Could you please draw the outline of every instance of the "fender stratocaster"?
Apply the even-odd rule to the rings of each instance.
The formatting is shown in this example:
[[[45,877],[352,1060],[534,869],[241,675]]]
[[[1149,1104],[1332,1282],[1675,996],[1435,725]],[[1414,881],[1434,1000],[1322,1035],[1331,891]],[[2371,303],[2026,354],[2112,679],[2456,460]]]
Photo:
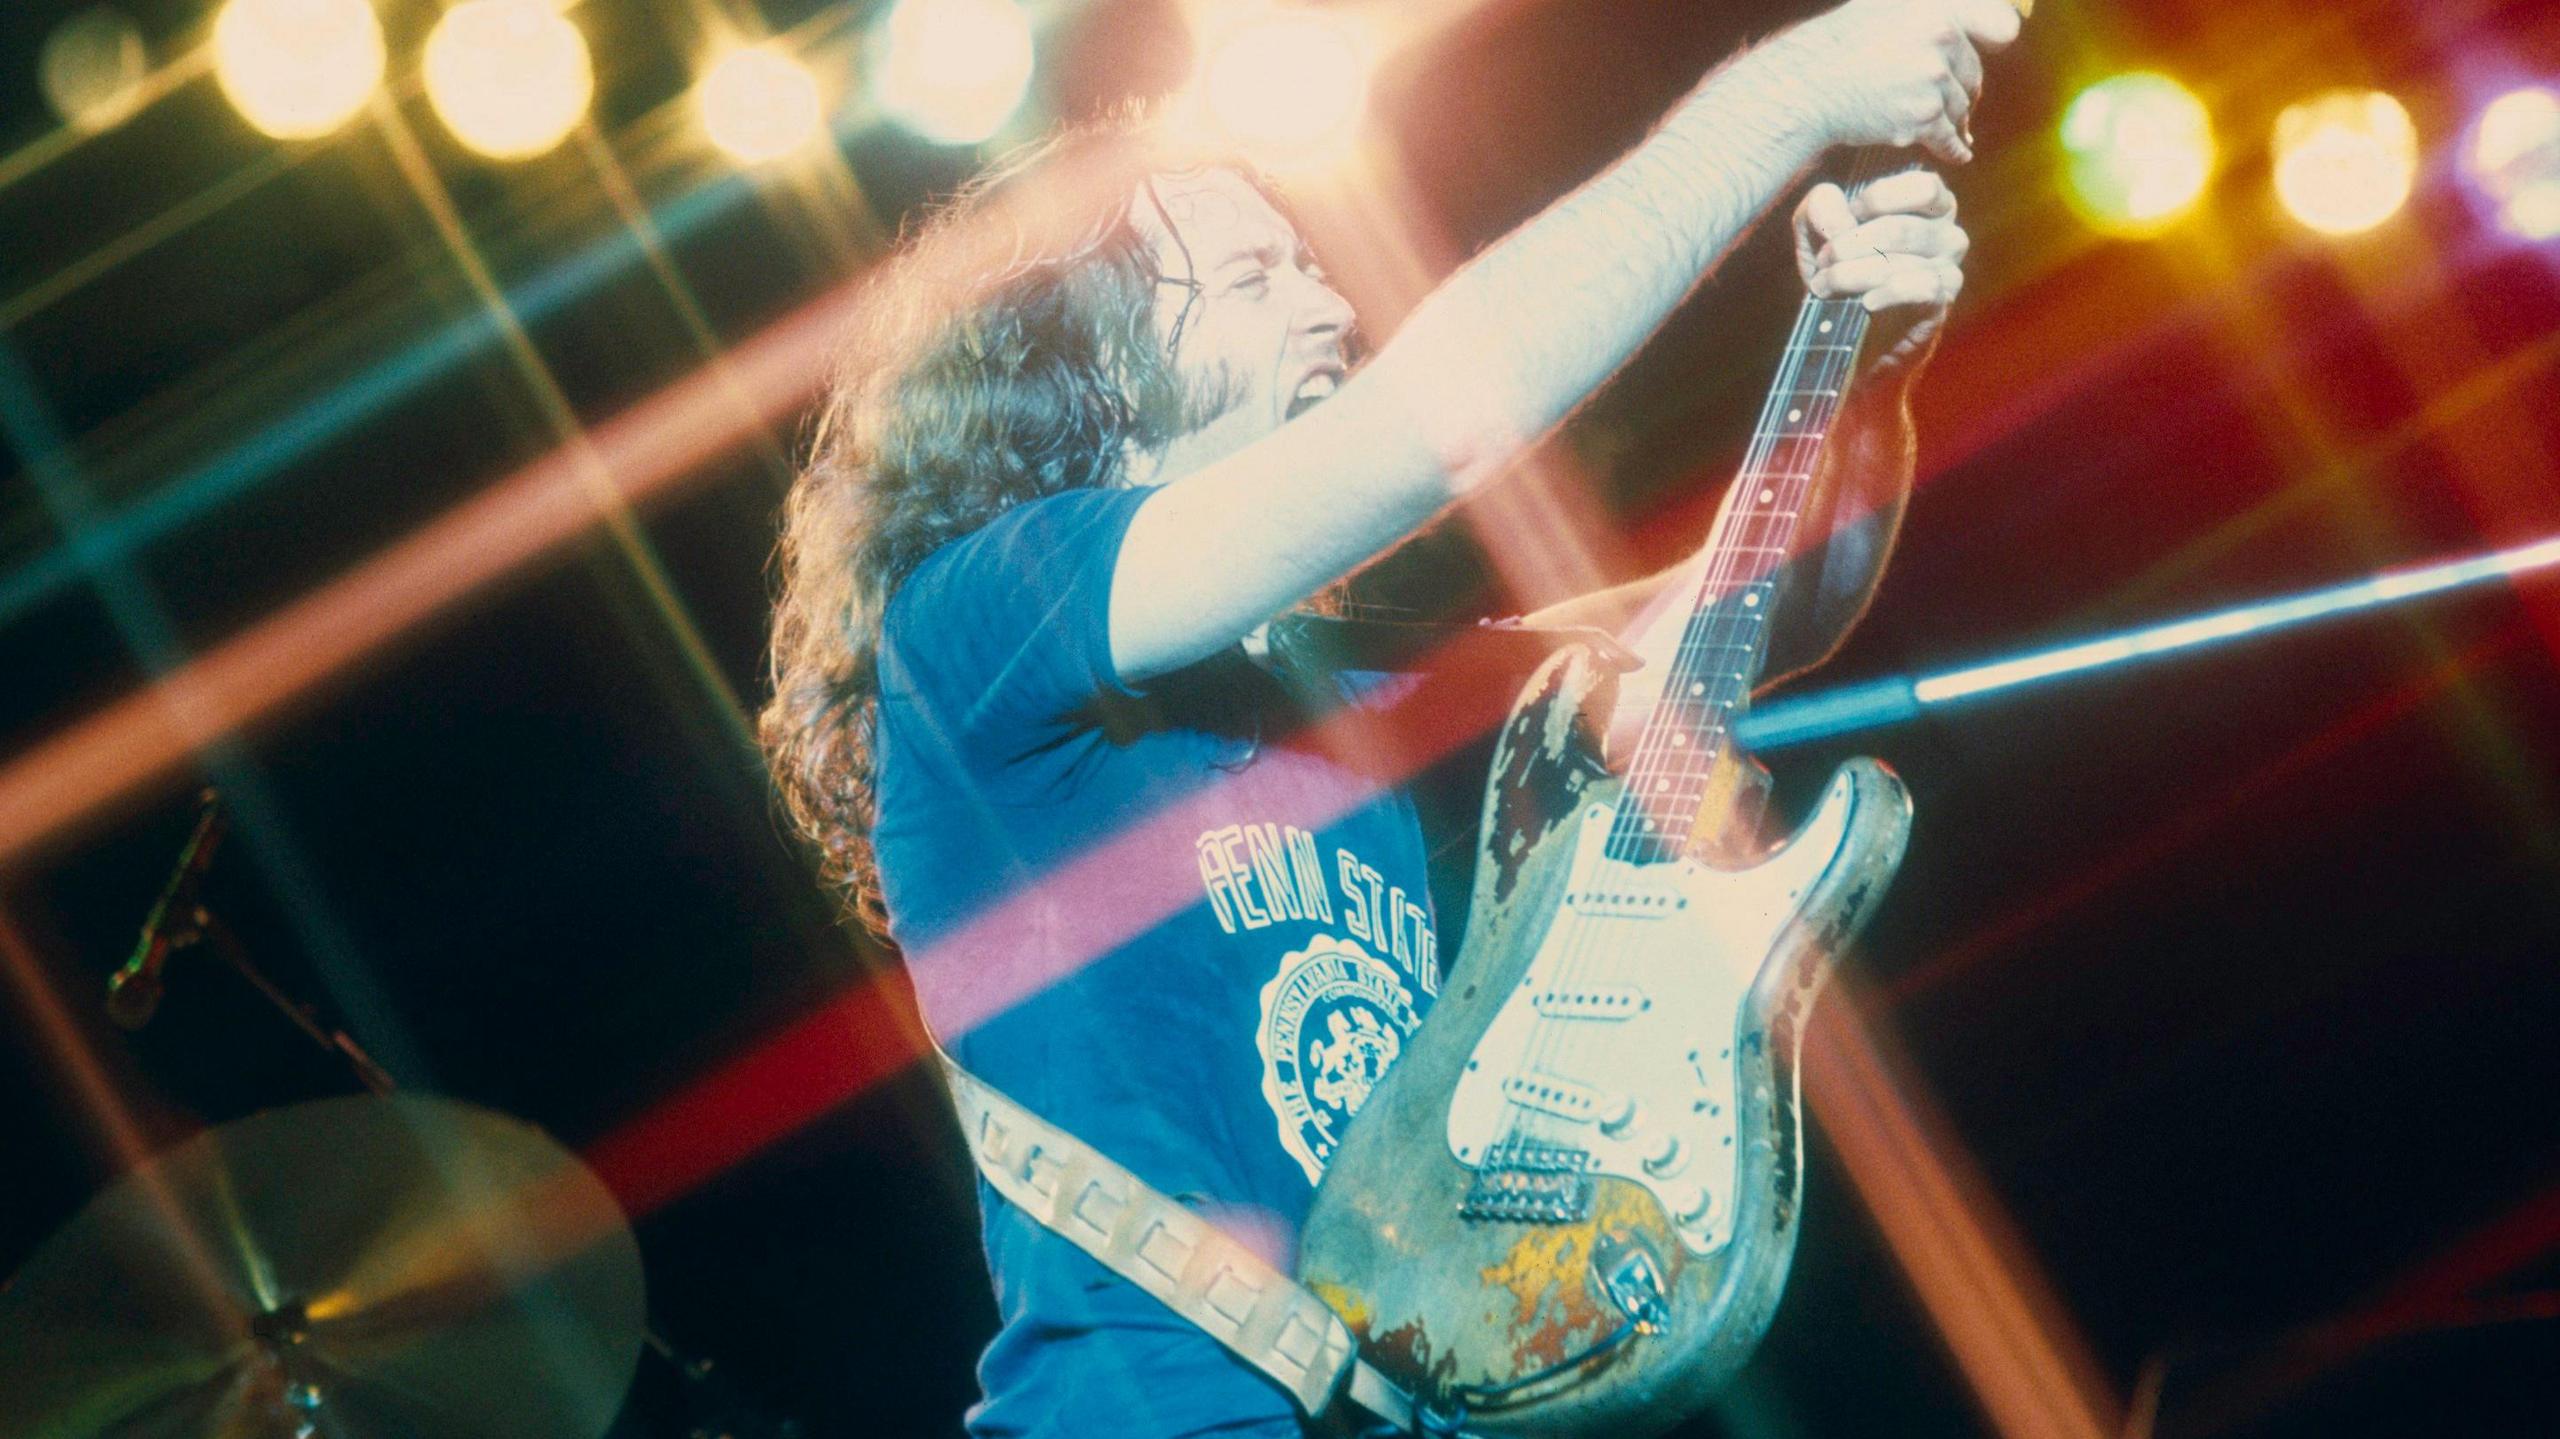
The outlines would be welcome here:
[[[1763,667],[1780,563],[1792,550],[1820,448],[1850,377],[1868,318],[1858,303],[1806,299],[1743,465],[1717,516],[1701,585],[1661,696],[1623,768],[1605,763],[1600,746],[1616,677],[1591,650],[1565,649],[1538,670],[1501,730],[1484,812],[1469,934],[1451,983],[1333,1155],[1301,1239],[1299,1277],[1340,1314],[1373,1364],[1473,1434],[1624,1435],[1662,1429],[1694,1409],[1748,1357],[1768,1325],[1793,1257],[1802,1184],[1796,1063],[1806,1014],[1840,949],[1867,918],[1900,861],[1910,821],[1906,791],[1881,763],[1860,759],[1840,768],[1804,826],[1781,844],[1756,841],[1764,775],[1735,751],[1731,729]]]

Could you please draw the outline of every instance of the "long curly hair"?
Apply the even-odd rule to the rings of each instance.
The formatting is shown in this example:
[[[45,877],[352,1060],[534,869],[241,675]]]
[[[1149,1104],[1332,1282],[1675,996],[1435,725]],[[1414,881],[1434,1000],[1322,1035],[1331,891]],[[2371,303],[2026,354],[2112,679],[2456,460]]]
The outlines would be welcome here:
[[[878,665],[884,612],[898,585],[930,554],[1019,504],[1073,489],[1121,484],[1130,455],[1158,451],[1182,430],[1190,408],[1153,318],[1162,276],[1132,214],[1149,175],[1233,161],[1174,152],[1139,119],[1123,117],[1064,132],[1017,155],[971,184],[905,237],[867,286],[814,429],[810,453],[783,506],[770,662],[771,697],[758,717],[758,735],[787,816],[818,851],[822,873],[866,927],[885,934],[886,916],[871,839],[876,819]]]

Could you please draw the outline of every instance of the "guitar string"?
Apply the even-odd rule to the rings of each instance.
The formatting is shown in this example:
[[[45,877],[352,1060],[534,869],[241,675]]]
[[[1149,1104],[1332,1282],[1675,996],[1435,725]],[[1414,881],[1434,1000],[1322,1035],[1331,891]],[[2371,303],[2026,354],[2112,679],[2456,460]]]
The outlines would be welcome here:
[[[1729,513],[1740,517],[1731,549],[1719,541],[1713,572],[1720,603],[1682,635],[1671,679],[1673,704],[1656,706],[1657,731],[1630,766],[1629,785],[1639,805],[1651,810],[1655,823],[1642,829],[1649,858],[1673,858],[1690,851],[1708,783],[1720,762],[1733,758],[1730,722],[1748,700],[1749,685],[1766,657],[1776,571],[1800,526],[1816,463],[1844,396],[1869,317],[1858,302],[1807,298],[1800,311],[1741,480],[1761,488],[1759,499],[1746,489]],[[1711,714],[1715,721],[1685,757],[1663,742],[1660,727]],[[1879,154],[1860,155],[1848,183],[1853,191],[1873,182]],[[1606,962],[1612,984],[1623,982],[1629,961],[1613,954]],[[1713,681],[1701,681],[1711,656],[1717,660]],[[1737,571],[1747,566],[1752,578],[1737,586]]]
[[[1747,701],[1750,678],[1766,659],[1769,604],[1749,600],[1774,594],[1773,573],[1798,528],[1821,445],[1826,441],[1867,324],[1863,305],[1808,296],[1798,311],[1773,387],[1756,425],[1737,482],[1764,486],[1756,503],[1747,489],[1721,511],[1697,608],[1676,649],[1664,691],[1643,729],[1603,850],[1613,860],[1631,835],[1643,834],[1646,858],[1660,863],[1689,851],[1706,784],[1729,749],[1731,716]],[[1555,1077],[1588,1071],[1584,1064],[1557,1065],[1558,1057],[1579,1058],[1598,1037],[1578,1034],[1592,1022],[1532,1013],[1526,1049],[1534,1071]],[[1623,946],[1603,944],[1601,925],[1568,915],[1554,980],[1589,974],[1594,949],[1611,993],[1626,979]],[[1693,759],[1671,757],[1662,735],[1695,729],[1678,693],[1684,682],[1702,702],[1697,714],[1719,714]],[[1506,1125],[1499,1143],[1515,1145],[1534,1132],[1543,1143],[1559,1139],[1541,1110],[1505,1096]],[[1876,177],[1878,153],[1866,151],[1855,159],[1846,188],[1860,191]],[[1739,545],[1724,529],[1727,519],[1747,539],[1751,525],[1776,526],[1776,545]],[[1740,671],[1720,668],[1712,685],[1697,678],[1708,652],[1742,657]],[[1790,435],[1778,418],[1790,397],[1806,401],[1793,413],[1815,421]],[[1736,605],[1734,580],[1746,553],[1764,556]],[[1790,443],[1795,464],[1773,471],[1769,460]],[[1830,346],[1809,347],[1810,335],[1843,331]],[[1816,382],[1809,388],[1801,384],[1810,353]],[[1669,811],[1656,796],[1677,795]],[[1690,779],[1700,784],[1696,795],[1685,792]],[[1729,691],[1728,673],[1742,686]],[[1683,782],[1675,789],[1669,769]]]
[[[1604,956],[1621,947],[1605,943],[1603,937],[1616,930],[1607,917],[1569,913],[1546,989],[1572,991],[1575,979],[1587,975],[1594,950]],[[1574,1042],[1584,1021],[1551,1018],[1534,1012],[1528,1022],[1527,1069],[1534,1074],[1557,1076],[1585,1072],[1581,1065],[1558,1062],[1578,1055],[1584,1046]],[[1604,842],[1604,854],[1617,849],[1630,797],[1642,805],[1650,742],[1640,741],[1628,778],[1622,785],[1620,804]],[[1513,1122],[1505,1141],[1517,1144],[1525,1131],[1535,1132],[1543,1142],[1559,1125],[1538,1107],[1514,1102],[1509,1116]],[[1701,604],[1715,583],[1715,568],[1726,552],[1720,545],[1710,550],[1709,573],[1701,579]],[[1647,731],[1658,730],[1673,698],[1669,685],[1648,719]],[[1753,466],[1747,458],[1743,473],[1746,480]],[[1804,328],[1800,312],[1796,330]]]
[[[1665,733],[1681,733],[1677,686],[1684,682],[1690,637],[1686,633],[1663,692],[1648,719],[1621,793],[1603,851],[1612,857],[1637,830],[1629,827],[1629,814],[1653,809],[1662,760],[1651,758],[1669,750],[1661,741]],[[1775,445],[1772,423],[1782,398],[1801,369],[1804,337],[1811,332],[1808,305],[1801,305],[1782,358],[1778,380],[1764,406],[1737,482],[1758,484]],[[1748,499],[1741,508],[1725,507],[1701,582],[1690,630],[1713,621],[1725,607],[1716,597],[1728,596],[1740,552],[1732,545],[1737,531],[1748,534]],[[1545,1076],[1585,1071],[1583,1065],[1557,1063],[1588,1049],[1575,1032],[1589,1022],[1531,1015],[1526,1067]],[[1572,989],[1571,979],[1589,974],[1592,952],[1597,949],[1613,981],[1620,966],[1608,960],[1622,946],[1602,944],[1603,924],[1570,915],[1548,989]],[[1503,1141],[1515,1144],[1532,1134],[1546,1142],[1557,1125],[1539,1108],[1514,1101],[1508,1106],[1511,1123]],[[1647,822],[1641,832],[1653,836],[1656,826]]]
[[[1688,851],[1705,784],[1730,745],[1726,725],[1744,695],[1761,646],[1766,609],[1745,604],[1743,596],[1767,593],[1772,554],[1780,554],[1802,508],[1794,466],[1784,465],[1793,438],[1782,415],[1804,388],[1806,361],[1831,352],[1808,348],[1828,329],[1821,305],[1810,298],[1802,305],[1737,483],[1743,486],[1725,512],[1729,521],[1712,552],[1695,619],[1681,637],[1645,742],[1631,762],[1619,816],[1642,815],[1636,827],[1615,829],[1619,849],[1632,842],[1646,860],[1668,861]],[[1615,993],[1633,989],[1635,960],[1623,945],[1606,945],[1597,956],[1599,987]],[[1594,1024],[1560,1024],[1563,1058],[1583,1061],[1604,1036],[1580,1033]],[[1587,975],[1593,966],[1587,955],[1575,955],[1573,969]],[[1567,1064],[1569,1072],[1588,1072],[1587,1063]],[[1683,735],[1691,739],[1685,751],[1676,742]]]
[[[1665,717],[1704,730],[1685,759],[1672,746],[1657,745],[1655,765],[1636,766],[1639,801],[1660,811],[1667,793],[1674,804],[1665,833],[1646,849],[1659,861],[1691,852],[1707,784],[1721,763],[1741,763],[1729,729],[1766,657],[1778,568],[1800,529],[1820,448],[1829,435],[1863,331],[1864,311],[1853,303],[1830,301],[1801,306],[1801,320],[1760,430],[1767,442],[1741,479],[1753,488],[1739,496],[1737,540],[1727,563],[1716,567],[1717,604],[1706,622],[1683,634],[1672,682],[1692,686],[1693,696],[1674,696],[1680,708],[1663,707]],[[1687,1035],[1701,1059],[1730,1072],[1739,1023],[1718,1034]],[[1717,975],[1717,990],[1737,1022],[1748,994],[1750,975]],[[1603,956],[1611,986],[1637,979],[1635,958],[1619,949]],[[1574,1047],[1586,1050],[1601,1039],[1595,1034]],[[1691,1154],[1687,1163],[1700,1164],[1705,1156]]]
[[[1787,434],[1779,417],[1789,395],[1803,392],[1800,382],[1811,334],[1827,333],[1845,319],[1848,331],[1834,347],[1817,351],[1817,385],[1837,407],[1848,362],[1840,357],[1853,354],[1865,328],[1864,308],[1853,301],[1825,300],[1810,296],[1801,304],[1774,385],[1763,406],[1741,474],[1743,478],[1769,477],[1769,459],[1782,441],[1810,437],[1811,443],[1799,446],[1797,456],[1802,463],[1787,466],[1776,475],[1785,482],[1789,504],[1783,507],[1782,532],[1777,546],[1750,546],[1754,552],[1783,554],[1800,522],[1803,494],[1809,491],[1812,462],[1833,418],[1821,402],[1826,396],[1813,396],[1818,423],[1793,437]],[[1716,619],[1727,621],[1727,632],[1721,636],[1723,647],[1750,655],[1754,661],[1765,657],[1765,644],[1739,645],[1744,633],[1760,641],[1765,635],[1764,607],[1743,606],[1757,628],[1736,633],[1731,583],[1742,549],[1727,546],[1726,536],[1719,532],[1711,558],[1710,576],[1723,581],[1714,610]],[[1664,768],[1678,768],[1687,777],[1703,778],[1713,767],[1713,755],[1699,758],[1696,775],[1688,775],[1689,765],[1668,755],[1661,742],[1661,730],[1679,723],[1681,716],[1670,705],[1656,705],[1628,778],[1655,780],[1652,790],[1637,789],[1635,793],[1660,793]],[[1660,825],[1647,826],[1642,807],[1622,806],[1613,826],[1612,843],[1621,848],[1636,836],[1658,834]],[[1861,191],[1873,181],[1885,155],[1869,149],[1854,156],[1846,184],[1850,191]],[[1680,661],[1689,662],[1710,646],[1696,645],[1697,625],[1681,637]],[[1744,505],[1727,507],[1726,513],[1741,516],[1745,526],[1755,522],[1747,496]],[[1683,677],[1675,675],[1666,686],[1665,699],[1672,699]],[[1633,829],[1626,829],[1630,815],[1639,815]],[[1663,847],[1657,842],[1648,842],[1658,855]],[[1774,566],[1763,563],[1763,578]],[[1751,665],[1742,667],[1747,676]]]
[[[1622,848],[1630,812],[1662,813],[1654,797],[1670,787],[1662,772],[1669,748],[1659,737],[1681,722],[1677,687],[1687,681],[1692,635],[1686,634],[1640,740],[1603,851],[1609,855]],[[1804,364],[1806,336],[1816,332],[1812,299],[1800,308],[1782,357],[1777,385],[1770,392],[1736,482],[1760,485],[1780,438],[1774,423]],[[1614,989],[1623,979],[1623,945],[1602,942],[1610,917],[1569,916],[1548,988],[1574,990],[1573,978],[1588,978],[1596,951],[1605,983]],[[1727,611],[1736,571],[1747,548],[1733,543],[1737,533],[1746,538],[1753,523],[1746,491],[1739,506],[1727,506],[1701,582],[1691,630]],[[1557,1062],[1581,1059],[1596,1036],[1579,1035],[1591,1022],[1532,1014],[1526,1051],[1531,1071],[1556,1077],[1588,1070],[1584,1064]],[[1501,1142],[1514,1145],[1525,1139],[1560,1144],[1565,1136],[1554,1132],[1570,1121],[1514,1099],[1505,1105],[1510,1122]],[[1659,853],[1665,820],[1647,819],[1642,829],[1649,849]]]
[[[1762,487],[1763,500],[1753,501],[1746,490],[1729,513],[1742,544],[1720,535],[1701,586],[1701,599],[1718,598],[1682,635],[1665,689],[1639,742],[1604,851],[1624,849],[1623,841],[1641,834],[1648,859],[1673,859],[1689,850],[1706,782],[1728,750],[1732,715],[1746,702],[1751,677],[1766,657],[1772,577],[1800,523],[1815,464],[1837,413],[1869,317],[1857,302],[1807,298],[1797,318],[1738,479]],[[1559,978],[1587,974],[1596,949],[1608,993],[1626,988],[1624,946],[1602,943],[1603,926],[1573,915],[1556,963]],[[1602,1036],[1581,1034],[1592,1022],[1532,1015],[1529,1049],[1534,1068],[1551,1076],[1588,1071],[1584,1064],[1556,1065],[1557,1058],[1577,1058]],[[1661,736],[1695,727],[1676,689],[1684,683],[1700,701],[1696,715],[1717,714],[1709,742],[1694,746],[1694,760],[1673,753]],[[1534,1133],[1543,1143],[1559,1139],[1543,1111],[1508,1100],[1511,1122],[1502,1142],[1514,1144]],[[1714,652],[1741,659],[1741,671],[1719,668],[1712,683],[1700,681],[1705,656]],[[1752,579],[1736,586],[1746,555],[1761,555]],[[1789,399],[1803,400],[1790,421],[1777,418]],[[1734,603],[1736,592],[1761,594],[1764,604]],[[1837,332],[1832,344],[1812,345],[1810,336]],[[1794,462],[1779,468],[1770,462],[1784,450]],[[1813,385],[1803,386],[1808,355],[1812,357]],[[1853,175],[1852,189],[1872,182],[1869,174]],[[1629,814],[1644,815],[1638,829],[1626,828]]]

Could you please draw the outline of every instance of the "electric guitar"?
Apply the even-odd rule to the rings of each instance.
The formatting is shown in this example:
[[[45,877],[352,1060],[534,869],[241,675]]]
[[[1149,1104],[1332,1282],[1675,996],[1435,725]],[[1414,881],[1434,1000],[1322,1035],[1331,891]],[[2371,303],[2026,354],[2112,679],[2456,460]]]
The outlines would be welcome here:
[[[1661,1429],[1694,1409],[1747,1358],[1768,1325],[1793,1257],[1802,1184],[1797,1064],[1803,1023],[1834,960],[1874,907],[1901,859],[1911,814],[1903,785],[1878,761],[1842,766],[1801,829],[1780,844],[1757,838],[1766,775],[1734,749],[1732,729],[1766,660],[1770,616],[1822,445],[1851,376],[1868,317],[1858,302],[1805,299],[1744,462],[1712,529],[1703,577],[1660,697],[1623,769],[1607,765],[1599,748],[1617,677],[1594,650],[1568,647],[1539,668],[1501,729],[1482,822],[1470,931],[1450,986],[1345,1134],[1302,1233],[1298,1276],[1342,1317],[1371,1364],[1471,1434],[1618,1435]]]

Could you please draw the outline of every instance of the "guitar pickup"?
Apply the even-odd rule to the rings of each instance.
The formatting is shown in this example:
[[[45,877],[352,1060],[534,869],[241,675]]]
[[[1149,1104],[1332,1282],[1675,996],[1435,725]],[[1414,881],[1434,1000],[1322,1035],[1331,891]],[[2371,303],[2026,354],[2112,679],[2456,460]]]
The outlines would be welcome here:
[[[1596,888],[1572,891],[1564,897],[1565,908],[1578,915],[1595,918],[1659,920],[1687,908],[1688,898],[1677,890],[1628,886],[1619,888]]]
[[[1549,990],[1536,993],[1531,1000],[1538,1015],[1550,1018],[1592,1020],[1624,1020],[1651,1007],[1640,989],[1626,985],[1585,985],[1569,990]]]
[[[1573,1120],[1590,1121],[1599,1109],[1599,1094],[1585,1086],[1544,1074],[1511,1077],[1503,1081],[1502,1094],[1514,1105]]]

